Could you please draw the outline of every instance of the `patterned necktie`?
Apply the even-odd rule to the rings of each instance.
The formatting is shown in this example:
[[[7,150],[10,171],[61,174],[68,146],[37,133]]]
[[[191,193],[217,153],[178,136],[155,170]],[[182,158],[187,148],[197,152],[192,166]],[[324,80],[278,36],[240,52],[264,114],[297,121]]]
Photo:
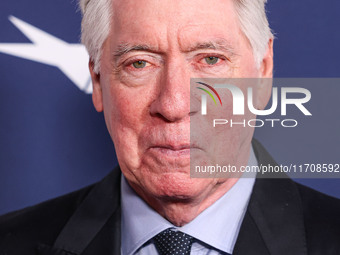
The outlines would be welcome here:
[[[160,254],[161,255],[189,255],[193,241],[193,237],[179,231],[174,231],[170,229],[166,229],[166,230],[160,233],[156,236],[153,239],[156,246]]]

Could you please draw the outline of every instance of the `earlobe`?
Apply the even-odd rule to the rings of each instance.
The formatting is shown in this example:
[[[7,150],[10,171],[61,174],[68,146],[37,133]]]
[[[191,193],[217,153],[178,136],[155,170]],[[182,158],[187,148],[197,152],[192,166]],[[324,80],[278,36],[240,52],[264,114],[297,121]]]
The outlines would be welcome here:
[[[268,45],[267,49],[266,54],[265,54],[261,64],[261,74],[262,78],[272,78],[273,76],[273,40],[272,38],[268,41]]]
[[[270,78],[266,78],[262,79],[258,79],[258,84],[256,84],[257,88],[255,96],[255,105],[254,105],[257,110],[264,110],[270,99],[272,91],[272,79]]]
[[[98,74],[94,72],[94,65],[93,61],[90,60],[89,63],[89,68],[92,80],[93,91],[92,96],[92,100],[95,108],[98,112],[102,112],[103,111],[103,107],[102,92],[100,81],[100,73],[98,73]]]

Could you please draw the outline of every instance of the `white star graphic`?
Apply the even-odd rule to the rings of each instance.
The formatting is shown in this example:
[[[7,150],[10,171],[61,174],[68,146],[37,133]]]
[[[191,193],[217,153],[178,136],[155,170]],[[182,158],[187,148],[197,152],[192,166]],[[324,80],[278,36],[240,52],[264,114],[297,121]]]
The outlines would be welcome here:
[[[92,93],[92,86],[88,66],[88,61],[89,59],[88,54],[85,48],[82,44],[70,44],[43,31],[11,15],[8,19],[33,43],[0,43],[0,52],[27,59],[49,65],[57,67],[81,90],[87,93]]]

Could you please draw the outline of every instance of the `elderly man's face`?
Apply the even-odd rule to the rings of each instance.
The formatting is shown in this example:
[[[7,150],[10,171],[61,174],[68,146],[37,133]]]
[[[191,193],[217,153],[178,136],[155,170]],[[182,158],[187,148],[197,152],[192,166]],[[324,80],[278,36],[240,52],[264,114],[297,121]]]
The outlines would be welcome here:
[[[107,127],[114,142],[119,163],[123,173],[137,192],[147,200],[151,197],[158,199],[188,200],[207,196],[220,184],[228,180],[206,179],[190,179],[190,146],[194,145],[190,138],[190,118],[199,113],[190,112],[190,78],[209,77],[253,77],[270,76],[271,72],[265,65],[258,69],[255,64],[251,46],[241,31],[232,0],[217,0],[212,3],[202,0],[148,0],[140,2],[129,0],[118,0],[114,2],[111,32],[103,48],[100,76],[93,75],[94,79],[93,101],[98,111],[104,110]],[[236,159],[246,165],[249,153],[249,145],[253,130],[243,129],[236,129],[228,134],[229,141],[222,140],[218,137],[211,137],[202,129],[202,134],[210,143],[197,144],[192,149],[207,163],[215,151],[223,148],[226,162],[234,163]],[[211,45],[219,45],[215,50]]]

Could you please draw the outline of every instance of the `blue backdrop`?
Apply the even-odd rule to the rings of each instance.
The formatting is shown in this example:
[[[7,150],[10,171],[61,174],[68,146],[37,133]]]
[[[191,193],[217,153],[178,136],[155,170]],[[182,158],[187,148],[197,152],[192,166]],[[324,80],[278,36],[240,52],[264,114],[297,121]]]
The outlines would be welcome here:
[[[89,92],[90,85],[83,47],[79,45],[80,29],[80,15],[76,1],[16,0],[1,0],[0,5],[0,149],[0,214],[27,206],[70,192],[100,179],[108,173],[116,163],[114,148],[105,126],[103,115],[95,112]],[[269,20],[277,38],[275,42],[275,77],[340,77],[340,36],[338,28],[340,21],[340,2],[336,0],[319,1],[315,0],[269,0],[268,9]],[[320,155],[327,154],[338,155],[340,150],[335,146],[340,143],[340,134],[339,103],[335,102],[332,123],[324,128],[316,127],[308,132],[318,140],[314,145],[311,141],[304,143],[299,133],[289,135],[290,141],[300,141],[306,148],[294,148],[295,146],[280,146],[287,137],[271,134],[269,130],[264,129],[257,131],[256,135],[279,162],[285,162],[291,158],[303,156],[311,157],[308,147],[313,148],[312,153]],[[297,180],[324,192],[340,198],[340,180]],[[340,87],[331,91],[335,99],[340,91]],[[328,146],[325,137],[335,142]]]

